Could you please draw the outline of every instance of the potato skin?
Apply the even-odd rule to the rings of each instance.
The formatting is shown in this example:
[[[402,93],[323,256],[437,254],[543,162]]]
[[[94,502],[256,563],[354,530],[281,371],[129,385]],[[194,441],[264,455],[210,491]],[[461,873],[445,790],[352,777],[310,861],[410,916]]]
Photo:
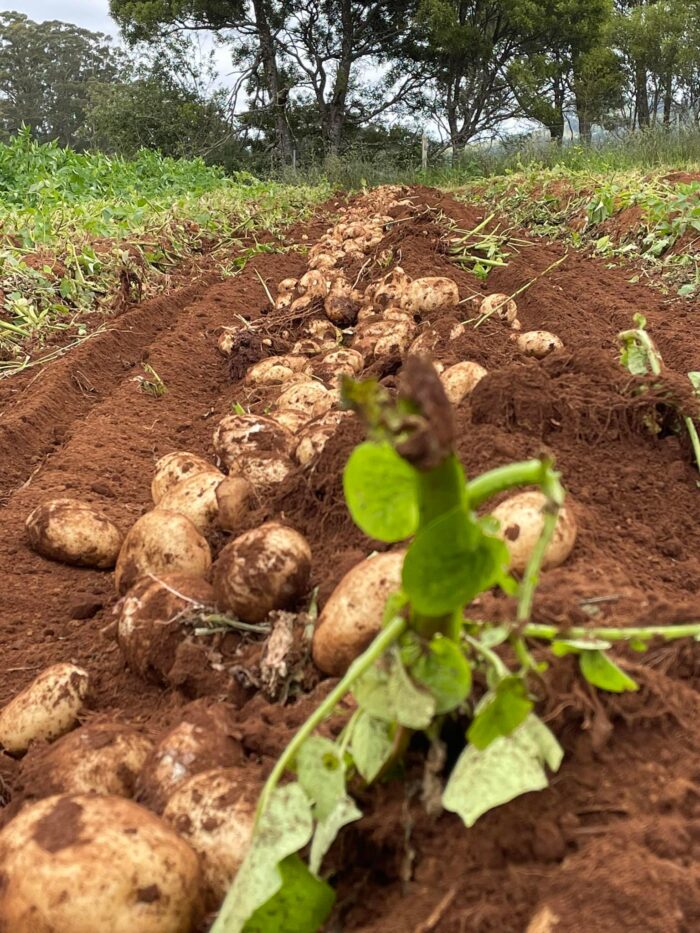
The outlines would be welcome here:
[[[479,311],[481,315],[494,315],[500,319],[505,321],[515,330],[519,330],[521,326],[517,316],[518,310],[516,302],[508,295],[501,293],[493,293],[485,297],[482,301],[480,305]]]
[[[185,573],[205,578],[211,568],[211,554],[209,546],[190,519],[181,514],[158,508],[139,518],[127,534],[118,557],[115,574],[115,581],[118,592],[124,595],[141,577],[152,574],[157,576],[168,573]]]
[[[517,348],[525,355],[539,359],[546,357],[549,353],[563,348],[563,343],[559,337],[547,331],[531,331],[520,334],[517,338],[516,341]]]
[[[328,441],[333,437],[342,421],[353,415],[347,411],[332,411],[308,424],[300,434],[298,443],[295,452],[295,458],[300,465],[305,467],[313,460],[320,455]]]
[[[458,405],[470,394],[478,383],[488,374],[486,369],[477,363],[464,361],[450,366],[440,376],[446,394],[451,404]]]
[[[314,662],[323,672],[332,676],[342,676],[355,658],[361,653],[380,631],[385,604],[389,595],[400,588],[404,551],[398,551],[376,555],[363,561],[351,569],[342,579],[328,600],[319,617],[313,638],[312,651]]]
[[[451,279],[444,277],[423,277],[412,281],[400,295],[400,306],[414,314],[424,315],[442,308],[453,307],[459,303],[459,290],[457,284]]]
[[[192,777],[178,787],[168,801],[162,817],[189,843],[199,856],[208,897],[214,907],[222,901],[246,854],[252,839],[257,801],[262,786],[251,778],[251,768],[210,769]]]
[[[179,513],[189,518],[198,530],[205,531],[214,523],[218,510],[216,490],[225,477],[217,470],[200,473],[184,479],[162,497],[156,508]]]
[[[167,574],[156,579],[145,577],[139,580],[129,591],[119,605],[119,614],[117,628],[117,642],[130,669],[144,678],[161,684],[168,683],[168,675],[174,664],[178,649],[184,637],[178,616],[197,605],[213,606],[214,600],[213,590],[210,584],[200,578],[185,574]]]
[[[175,834],[165,823],[139,805],[119,797],[91,795],[55,795],[25,808],[0,833],[0,930],[4,933],[137,933],[189,933],[199,911],[198,892],[201,877],[197,856],[187,843]]]
[[[219,472],[214,465],[199,455],[185,451],[178,451],[166,455],[157,461],[154,475],[151,485],[151,491],[154,504],[158,504],[166,493],[182,481],[200,473]]]
[[[275,522],[269,522],[243,534],[227,545],[221,552],[214,566],[213,582],[216,601],[221,608],[230,611],[243,621],[253,623],[262,621],[270,611],[290,608],[307,590],[311,565],[311,550],[305,538],[294,530]]]
[[[114,722],[97,722],[76,729],[58,740],[46,749],[42,748],[35,754],[31,751],[22,763],[22,777],[24,785],[30,787],[34,799],[60,793],[92,793],[129,798],[133,796],[136,778],[153,746],[148,738],[130,727]]]
[[[254,507],[256,502],[255,491],[252,485],[241,476],[233,475],[228,477],[217,487],[216,494],[218,507],[217,522],[222,529],[234,533],[240,532],[242,525],[250,512]]]
[[[214,431],[213,442],[217,456],[230,472],[244,472],[239,469],[239,464],[251,459],[284,459],[290,456],[294,443],[294,437],[291,431],[271,418],[262,416],[245,414],[231,414],[221,420]]]
[[[25,522],[30,545],[36,552],[47,558],[73,565],[107,569],[114,567],[122,542],[122,535],[104,513],[81,500],[55,499],[43,503],[33,510]]]
[[[490,513],[499,521],[501,527],[499,535],[507,546],[511,557],[510,569],[518,573],[524,572],[529,558],[542,530],[543,522],[543,509],[548,499],[539,491],[526,491],[508,498]],[[574,547],[577,533],[576,519],[570,505],[566,503],[560,510],[553,537],[545,552],[542,569],[547,569],[559,566],[567,559]]]
[[[0,747],[13,754],[24,753],[33,741],[40,740],[50,741],[67,732],[74,726],[88,691],[89,677],[86,671],[70,663],[58,663],[47,668],[41,673],[0,711]]]

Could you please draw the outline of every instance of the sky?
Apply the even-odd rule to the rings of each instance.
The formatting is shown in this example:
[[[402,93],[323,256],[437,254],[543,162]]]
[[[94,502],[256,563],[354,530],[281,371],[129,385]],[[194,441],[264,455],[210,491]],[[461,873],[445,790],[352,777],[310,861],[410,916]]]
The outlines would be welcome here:
[[[116,35],[118,31],[116,25],[109,15],[109,0],[8,0],[0,0],[0,11],[14,11],[26,14],[30,18],[37,21],[52,20],[59,20],[72,23],[91,30],[109,33]]]

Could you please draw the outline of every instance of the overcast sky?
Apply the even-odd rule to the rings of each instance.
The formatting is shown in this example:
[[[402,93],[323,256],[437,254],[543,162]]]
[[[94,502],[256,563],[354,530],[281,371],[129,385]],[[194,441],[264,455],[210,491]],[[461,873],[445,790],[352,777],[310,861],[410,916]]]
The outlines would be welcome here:
[[[109,0],[8,0],[0,0],[0,10],[22,12],[36,21],[53,20],[60,20],[73,23],[91,30],[117,34],[117,29],[116,25],[109,15]]]

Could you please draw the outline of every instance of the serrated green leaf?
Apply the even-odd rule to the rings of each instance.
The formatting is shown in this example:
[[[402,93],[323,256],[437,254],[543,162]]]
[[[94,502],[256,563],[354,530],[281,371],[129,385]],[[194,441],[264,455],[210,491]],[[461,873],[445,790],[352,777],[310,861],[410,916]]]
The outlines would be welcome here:
[[[553,733],[532,713],[510,736],[497,738],[486,749],[480,750],[471,744],[464,750],[450,776],[442,798],[443,805],[446,809],[459,815],[467,827],[471,826],[485,813],[527,792],[544,789],[548,783],[544,765],[555,771],[559,768],[564,754]]]
[[[605,691],[618,693],[629,691],[635,691],[639,690],[639,685],[602,651],[596,650],[582,652],[579,658],[579,665],[584,678],[593,685]]]
[[[416,471],[395,450],[388,442],[377,443],[365,442],[354,450],[346,466],[343,477],[344,492],[348,508],[355,522],[365,534],[375,539],[387,542],[400,541],[414,534],[418,526],[419,514]]]
[[[250,848],[225,899],[210,933],[240,933],[248,920],[283,887],[283,879],[278,866],[288,857],[299,851],[310,841],[313,831],[313,823],[311,803],[299,784],[293,783],[276,789],[272,795],[268,806],[260,819]]]
[[[338,799],[333,809],[324,820],[318,822],[312,841],[309,858],[309,868],[314,874],[318,874],[323,859],[330,848],[341,828],[348,824],[361,818],[362,813],[351,798],[346,795]]]
[[[325,820],[335,808],[338,800],[345,796],[345,769],[337,747],[332,741],[320,736],[312,736],[304,742],[296,758],[296,767],[299,783],[308,797],[314,805],[314,816],[319,821]]]
[[[362,710],[353,729],[350,745],[350,749],[355,766],[362,777],[366,782],[371,783],[378,775],[390,757],[393,747],[393,730],[391,724],[375,717]]]
[[[316,933],[331,913],[335,899],[333,889],[325,882],[316,877],[307,867],[298,855],[294,854],[283,860],[278,867],[282,880],[281,888],[275,895],[257,910],[244,926],[243,933]]]
[[[421,684],[427,688],[435,699],[435,714],[442,714],[457,708],[470,693],[472,681],[471,668],[460,647],[450,639],[437,635],[432,639],[427,652],[418,659],[410,669],[411,675]]]
[[[527,688],[522,678],[514,675],[500,680],[491,694],[486,696],[479,706],[467,733],[468,740],[474,747],[481,750],[485,749],[497,739],[511,734],[528,716],[533,708],[533,703],[528,695]]]
[[[500,539],[485,534],[475,516],[462,506],[446,513],[419,531],[407,552],[402,571],[403,588],[415,610],[428,616],[439,616],[455,610],[469,603],[479,593],[506,579],[509,556],[506,546]]]

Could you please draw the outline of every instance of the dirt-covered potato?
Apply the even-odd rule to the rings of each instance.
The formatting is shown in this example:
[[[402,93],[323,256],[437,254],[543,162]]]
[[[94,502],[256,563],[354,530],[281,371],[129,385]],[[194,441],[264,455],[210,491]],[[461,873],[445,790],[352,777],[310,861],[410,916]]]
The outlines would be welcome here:
[[[233,475],[226,478],[217,488],[216,492],[218,508],[217,523],[223,530],[234,533],[238,533],[251,510],[255,505],[256,499],[254,487],[243,476]]]
[[[295,375],[304,372],[309,364],[307,357],[286,355],[277,357],[268,357],[253,365],[248,371],[245,378],[249,384],[261,386],[274,385],[280,385],[292,380]]]
[[[387,355],[397,354],[402,355],[406,352],[415,334],[415,325],[407,321],[394,321],[381,320],[364,324],[357,329],[353,342],[353,348],[362,354],[365,358],[373,356],[378,358]]]
[[[220,903],[231,884],[246,854],[252,839],[257,801],[261,788],[260,784],[251,779],[250,769],[228,768],[210,770],[196,775],[177,788],[166,804],[163,817],[192,847],[199,856],[204,882],[209,900],[214,907]]]
[[[122,541],[121,533],[105,514],[82,500],[64,499],[54,499],[43,503],[33,510],[26,521],[26,528],[30,546],[38,553],[50,559],[73,565],[107,569],[114,566]]]
[[[271,413],[271,417],[278,423],[296,435],[307,425],[310,419],[308,414],[298,409],[282,409]]]
[[[218,458],[229,471],[237,472],[237,463],[242,459],[261,456],[289,457],[294,445],[294,436],[290,431],[271,418],[252,414],[231,414],[221,420],[214,431],[213,444]]]
[[[400,306],[414,314],[425,315],[442,308],[455,307],[459,302],[459,292],[457,284],[451,279],[444,277],[423,277],[410,282],[400,296]]]
[[[365,292],[365,296],[377,310],[382,310],[393,304],[398,304],[406,291],[411,281],[409,277],[400,266],[396,266],[392,271],[388,273],[378,285],[368,286]]]
[[[311,298],[324,298],[328,293],[328,286],[325,277],[320,271],[312,269],[306,272],[299,280],[297,288],[298,292],[302,295],[306,295]]]
[[[212,525],[217,517],[218,505],[216,493],[218,486],[224,478],[220,471],[203,472],[183,480],[162,497],[156,508],[178,513],[187,516],[200,531],[204,531]]]
[[[554,351],[562,349],[564,345],[559,337],[547,331],[531,331],[520,334],[517,338],[516,343],[517,347],[524,355],[538,359],[542,359]]]
[[[281,410],[295,409],[301,411],[310,419],[321,416],[332,408],[334,401],[332,393],[320,382],[310,382],[291,386],[282,392],[275,403],[275,408]]]
[[[205,578],[211,566],[211,552],[207,542],[188,517],[159,507],[139,518],[127,534],[118,557],[115,573],[115,582],[118,593],[125,594],[141,577],[150,575],[159,576],[170,573],[183,573]]]
[[[339,370],[357,375],[361,372],[365,364],[364,358],[359,351],[349,348],[340,348],[324,355],[320,361],[321,365],[332,367]]]
[[[323,350],[332,350],[339,346],[342,341],[342,333],[331,321],[319,318],[310,318],[305,321],[301,329],[301,333],[312,339],[320,344]]]
[[[177,652],[183,638],[183,633],[180,621],[184,614],[204,607],[213,608],[214,600],[212,587],[200,578],[180,573],[164,574],[158,578],[143,577],[131,588],[118,607],[117,640],[120,649],[130,669],[144,678],[160,683],[169,683],[168,675],[174,665]]]
[[[277,287],[277,292],[278,296],[294,293],[297,287],[298,279],[294,278],[287,278],[280,281]]]
[[[499,535],[507,546],[511,558],[510,569],[521,574],[524,571],[543,528],[544,516],[543,511],[547,503],[547,498],[539,490],[522,492],[507,499],[493,510],[492,515],[500,524]],[[577,532],[576,520],[570,504],[565,504],[560,510],[554,534],[545,552],[542,568],[546,569],[559,566],[568,558],[575,544]]]
[[[518,310],[516,302],[508,295],[501,293],[495,293],[486,296],[480,303],[479,312],[481,315],[490,316],[494,315],[499,319],[506,321],[514,330],[520,330],[521,325],[518,319]]]
[[[0,748],[12,754],[20,754],[26,751],[31,743],[38,740],[50,741],[66,733],[75,725],[87,694],[89,682],[88,672],[70,663],[58,663],[47,668],[41,673],[0,711]]]
[[[390,306],[381,313],[381,318],[385,320],[402,322],[406,322],[411,325],[415,324],[414,318],[411,312],[395,306]]]
[[[330,596],[319,617],[313,639],[312,649],[314,662],[323,672],[333,676],[341,676],[381,630],[384,607],[389,595],[400,588],[404,552],[400,551],[375,555],[361,562],[347,573]]]
[[[409,355],[425,355],[431,357],[436,351],[441,339],[439,332],[433,328],[428,328],[420,333],[410,345],[408,349]]]
[[[76,729],[46,748],[40,748],[36,755],[33,748],[22,763],[22,777],[24,785],[30,788],[32,796],[36,798],[59,793],[90,793],[119,796],[129,798],[133,796],[136,778],[153,746],[147,737],[128,726],[113,722],[97,722]]]
[[[213,584],[217,604],[245,622],[254,623],[262,621],[272,610],[288,609],[306,592],[311,566],[311,550],[305,538],[295,530],[275,522],[269,522],[239,536],[222,550],[214,566]]]
[[[0,831],[0,862],[3,882],[0,886],[0,930],[15,933],[190,933],[199,911],[198,892],[201,878],[197,855],[166,823],[131,801],[115,796],[81,795],[56,795],[26,807]]]
[[[459,405],[473,390],[480,380],[487,376],[487,369],[474,362],[465,361],[453,365],[444,370],[440,377],[448,399],[454,405]]]
[[[223,328],[217,339],[217,347],[220,353],[225,356],[230,356],[236,343],[240,330],[237,328],[227,328]]]
[[[219,473],[215,466],[204,458],[196,454],[185,451],[179,451],[166,455],[157,461],[151,487],[152,498],[155,505],[160,502],[164,495],[184,480],[201,473]]]
[[[354,325],[357,319],[362,299],[362,294],[353,289],[352,284],[341,278],[336,278],[332,285],[324,302],[324,310],[329,320],[335,325],[342,327],[346,327]]]
[[[309,338],[303,338],[294,344],[291,351],[293,355],[299,355],[307,357],[313,357],[323,353],[323,347],[320,342]]]
[[[181,721],[161,737],[149,755],[137,780],[136,789],[137,799],[153,810],[160,813],[175,790],[194,775],[210,769],[235,767],[243,762],[243,750],[239,739],[235,711],[227,704],[198,700],[188,705],[183,711]]]
[[[320,455],[330,438],[334,436],[341,421],[352,416],[352,412],[342,411],[332,411],[308,424],[301,434],[295,452],[295,457],[300,466],[306,466]]]

